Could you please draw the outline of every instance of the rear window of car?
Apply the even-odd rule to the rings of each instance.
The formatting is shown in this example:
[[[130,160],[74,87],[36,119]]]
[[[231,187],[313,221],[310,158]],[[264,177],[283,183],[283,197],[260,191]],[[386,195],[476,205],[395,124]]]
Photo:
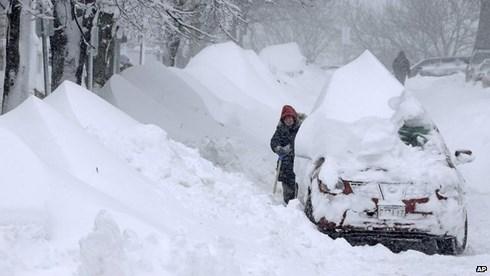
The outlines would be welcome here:
[[[407,145],[415,147],[423,147],[429,139],[428,135],[430,134],[431,130],[430,126],[416,125],[412,125],[405,123],[398,131],[399,136],[402,141]]]

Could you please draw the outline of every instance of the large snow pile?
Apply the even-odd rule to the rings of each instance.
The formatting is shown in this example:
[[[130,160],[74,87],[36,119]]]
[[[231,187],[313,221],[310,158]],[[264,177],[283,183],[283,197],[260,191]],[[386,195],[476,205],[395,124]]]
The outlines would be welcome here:
[[[297,43],[288,43],[286,44],[282,44],[269,46],[261,50],[259,54],[260,58],[268,65],[271,72],[275,73],[279,71],[293,74],[298,73],[304,69],[306,65],[306,59],[303,55]]]
[[[202,156],[228,170],[243,172],[259,183],[269,183],[273,181],[275,157],[269,148],[269,140],[275,128],[283,104],[291,104],[301,112],[308,111],[329,76],[315,66],[304,67],[301,75],[287,76],[287,82],[278,83],[267,67],[253,51],[245,50],[230,42],[211,46],[205,49],[191,61],[187,69],[168,68],[160,64],[154,63],[128,69],[120,76],[114,76],[108,83],[100,95],[141,122],[154,124],[164,129],[170,137],[193,147],[198,148]],[[279,45],[266,51],[277,57],[286,54]]]
[[[254,180],[272,181],[272,174],[273,166],[266,166],[274,162],[268,148],[268,144],[264,142],[264,136],[268,135],[272,126],[264,127],[262,133],[259,126],[265,122],[269,125],[273,125],[272,119],[268,120],[253,120],[251,115],[255,113],[241,106],[218,98],[192,76],[181,70],[168,68],[160,64],[151,63],[147,65],[127,69],[121,76],[117,75],[113,76],[101,92],[101,96],[114,105],[123,110],[141,122],[154,124],[165,130],[171,138],[198,149],[201,155],[216,164],[227,170],[244,172]]]
[[[291,101],[297,109],[303,112],[309,112],[312,106],[315,102],[323,88],[330,78],[331,72],[326,72],[320,69],[320,67],[314,64],[306,64],[306,59],[302,54],[297,43],[287,43],[285,44],[274,45],[266,47],[260,51],[260,57],[270,70],[279,85],[283,90],[283,92]]]
[[[275,272],[279,275],[321,275],[326,269],[317,265],[331,250],[333,243],[351,252],[345,242],[331,241],[313,229],[296,204],[288,208],[272,205],[269,198],[258,193],[253,184],[240,177],[224,173],[199,156],[195,151],[168,139],[162,130],[153,126],[141,125],[84,89],[70,83],[63,83],[45,102],[32,98],[0,119],[0,141],[10,162],[1,168],[2,205],[0,209],[0,267],[3,275],[68,275],[91,276],[126,275],[263,275]],[[309,258],[297,258],[302,251],[319,244]],[[292,236],[302,242],[290,243]],[[92,114],[108,114],[98,118]],[[318,262],[310,262],[312,256]]]
[[[255,52],[251,50],[244,50],[237,45],[231,42],[212,45],[204,49],[189,61],[186,70],[209,87],[211,91],[218,94],[221,98],[242,104],[241,98],[246,97],[250,98],[250,103],[266,106],[270,108],[276,108],[285,104],[287,100],[280,90],[267,66],[263,63]],[[208,71],[210,76],[214,75],[216,81],[220,82],[225,81],[231,82],[234,86],[234,90],[219,89],[218,84],[213,85],[210,80],[202,76],[203,70]]]
[[[349,179],[423,184],[431,178],[431,188],[426,189],[432,191],[439,187],[458,182],[457,175],[447,166],[444,142],[438,133],[432,128],[432,124],[419,102],[407,91],[403,93],[403,88],[370,52],[366,52],[357,59],[335,72],[327,89],[317,103],[313,112],[303,124],[298,134],[297,143],[297,152],[314,158],[325,156],[328,160],[323,167],[320,177],[329,178],[327,182],[335,184],[333,180],[340,176]],[[427,132],[423,147],[408,145],[400,139],[399,130],[402,126],[411,127],[423,127]],[[359,81],[351,80],[359,75]]]
[[[113,96],[123,106],[130,106],[130,101],[134,101],[135,95],[142,95],[146,102],[153,102],[149,107],[140,105],[137,114],[144,113],[152,115],[145,117],[145,123],[156,123],[149,120],[159,120],[159,125],[166,125],[165,129],[172,138],[185,142],[195,133],[201,133],[202,137],[213,135],[213,133],[222,134],[224,130],[213,117],[204,103],[197,93],[185,82],[174,73],[166,68],[163,64],[153,62],[143,66],[129,68],[122,73],[124,80],[129,81],[129,84],[122,80],[111,82],[111,85],[115,85],[125,89],[112,89]],[[132,91],[133,95],[123,95],[123,93],[128,93]],[[156,112],[161,116],[152,116]],[[155,108],[161,109],[156,111]]]
[[[402,95],[403,87],[378,60],[369,51],[365,51],[363,54],[353,61],[337,70],[333,75],[327,89],[323,91],[313,111],[320,110],[325,118],[348,122],[353,122],[367,117],[390,118],[394,112],[393,108],[389,104],[390,99]]]
[[[268,220],[270,215],[280,217],[287,211],[281,207],[273,208],[267,196],[258,196],[254,185],[243,178],[225,173],[200,157],[196,151],[168,139],[165,132],[154,126],[140,124],[91,93],[71,83],[65,82],[43,102],[33,97],[0,119],[0,139],[9,162],[1,170],[2,203],[0,207],[0,266],[6,275],[69,275],[77,271],[78,275],[237,275],[270,271],[270,267],[256,260],[254,250],[276,226]],[[257,225],[248,223],[257,217],[256,210],[261,210],[263,218]],[[259,243],[254,244],[240,242],[244,236]],[[274,251],[272,247],[262,254],[269,256]],[[275,234],[265,240],[277,240]],[[311,266],[305,273],[314,273]],[[300,211],[296,209],[297,216],[303,217]]]

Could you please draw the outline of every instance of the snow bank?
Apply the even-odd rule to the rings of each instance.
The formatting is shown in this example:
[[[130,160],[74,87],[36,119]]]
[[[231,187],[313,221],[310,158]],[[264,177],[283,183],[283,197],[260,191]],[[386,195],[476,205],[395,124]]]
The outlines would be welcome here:
[[[278,72],[278,71],[290,73],[297,73],[304,69],[306,65],[306,59],[303,55],[297,43],[293,42],[291,43],[275,45],[266,47],[260,51],[259,55],[262,60],[268,65],[271,72],[274,73]]]
[[[254,179],[272,179],[272,165],[269,169],[265,169],[268,163],[273,163],[268,147],[264,140],[270,135],[275,123],[269,112],[259,113],[271,118],[262,120],[255,119],[256,111],[246,109],[239,105],[219,98],[212,93],[191,75],[184,71],[176,69],[170,69],[158,64],[152,64],[126,70],[124,76],[113,76],[101,93],[102,97],[123,110],[141,122],[157,125],[166,131],[169,137],[192,147],[197,148],[202,156],[223,168],[229,171],[237,171],[244,172]],[[210,117],[206,110],[214,110]],[[202,116],[201,112],[206,112],[206,117]]]
[[[210,90],[222,96],[226,94],[230,95],[229,100],[242,104],[240,94],[250,98],[252,102],[255,101],[270,108],[276,108],[285,104],[286,100],[277,85],[271,73],[255,52],[251,50],[244,50],[232,42],[212,45],[202,50],[199,54],[192,58],[186,68],[186,70],[206,85],[211,88]],[[221,91],[224,89],[215,89],[209,79],[212,75],[217,80],[223,81],[225,79],[234,85],[235,89],[228,91]],[[209,77],[202,77],[203,71],[207,69]]]
[[[132,93],[143,94],[152,99],[159,104],[159,108],[163,109],[168,114],[162,118],[156,118],[163,121],[166,130],[170,136],[180,141],[184,141],[196,133],[200,133],[201,137],[214,135],[217,133],[223,133],[223,129],[210,114],[205,104],[196,92],[190,86],[174,73],[168,69],[163,65],[156,63],[150,63],[140,67],[133,67],[128,69],[123,72],[122,76],[140,90]],[[127,100],[134,100],[134,96]]]
[[[58,180],[60,176],[73,178],[70,182],[80,182],[85,183],[96,193],[100,193],[111,199],[112,202],[122,210],[135,216],[139,216],[155,227],[163,229],[167,229],[159,218],[165,210],[161,202],[164,199],[170,202],[174,199],[153,193],[151,186],[134,170],[130,169],[127,164],[115,156],[97,141],[86,133],[82,128],[67,120],[59,113],[47,104],[35,98],[31,97],[18,107],[1,118],[0,125],[15,133],[45,164],[54,169]],[[91,113],[84,111],[77,114],[79,118],[84,114],[91,118]],[[94,110],[97,106],[95,102],[90,105]],[[105,114],[111,114],[110,110],[106,110]],[[51,95],[56,98],[57,91]],[[70,91],[76,94],[78,90]],[[58,104],[62,101],[54,101]]]
[[[2,170],[0,174],[1,191],[0,196],[0,226],[9,225],[28,224],[32,223],[37,224],[44,228],[48,226],[49,213],[47,209],[47,205],[50,198],[50,184],[53,180],[48,169],[38,157],[16,135],[4,127],[0,127],[0,145],[2,149],[2,156],[0,163]],[[44,229],[42,235],[48,235],[48,229]],[[25,172],[28,167],[28,173]]]
[[[269,46],[261,50],[260,57],[268,67],[284,94],[297,109],[303,112],[309,112],[325,85],[329,80],[331,76],[331,72],[327,73],[314,64],[306,64],[306,59],[302,54],[297,43],[288,43]]]
[[[141,124],[120,110],[109,106],[107,102],[100,98],[95,96],[87,90],[72,82],[65,81],[48,97],[44,101],[56,109],[67,118],[71,119],[72,122],[80,124],[87,127],[96,127],[100,130],[113,131],[120,128],[128,128]],[[97,122],[97,127],[92,124]]]

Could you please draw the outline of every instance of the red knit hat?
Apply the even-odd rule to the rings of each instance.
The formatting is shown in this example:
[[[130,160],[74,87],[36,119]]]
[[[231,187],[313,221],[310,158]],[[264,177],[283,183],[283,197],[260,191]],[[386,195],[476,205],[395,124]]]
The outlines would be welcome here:
[[[281,120],[288,116],[291,116],[296,119],[297,117],[297,113],[293,107],[289,105],[284,105],[282,109],[281,116]]]

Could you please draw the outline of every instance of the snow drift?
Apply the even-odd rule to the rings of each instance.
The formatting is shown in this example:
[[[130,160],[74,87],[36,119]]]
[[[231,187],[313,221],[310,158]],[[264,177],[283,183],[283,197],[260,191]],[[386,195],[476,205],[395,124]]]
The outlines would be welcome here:
[[[352,248],[343,240],[332,240],[317,231],[305,217],[298,201],[294,201],[286,208],[279,206],[263,190],[239,175],[225,173],[200,157],[198,152],[172,140],[167,132],[156,126],[141,124],[80,87],[67,83],[43,102],[32,98],[17,110],[0,117],[0,142],[3,152],[0,170],[0,275],[102,275],[109,273],[128,275],[286,275],[364,274],[368,275],[393,274],[394,268],[400,274],[413,274],[419,272],[412,264],[422,264],[428,273],[446,272],[450,275],[463,275],[489,259],[487,224],[482,211],[487,209],[485,195],[474,199],[473,221],[479,221],[481,225],[470,223],[470,246],[467,255],[459,257],[427,256],[418,252],[392,253],[382,246]],[[478,116],[468,133],[451,132],[454,136],[450,143],[480,135],[472,144],[484,150],[488,136],[479,132],[485,117],[483,103],[468,97],[468,109],[478,102]],[[481,161],[477,170],[468,169],[476,179],[484,179],[485,159]],[[248,113],[248,119],[261,121],[263,114]],[[147,96],[145,101],[156,103],[150,108],[161,109],[158,102]],[[266,114],[277,120],[280,109]],[[450,82],[433,89],[456,87]],[[267,142],[274,129],[269,129],[263,137]],[[479,91],[481,99],[487,99],[485,91]],[[445,131],[451,128],[447,118]],[[439,119],[448,114],[441,111]],[[249,151],[244,151],[243,155],[253,154]],[[135,97],[141,99],[143,91]],[[467,94],[462,92],[455,99]],[[268,163],[263,167],[274,167]]]
[[[272,73],[282,72],[292,74],[297,74],[304,70],[306,65],[306,59],[303,55],[297,43],[288,43],[282,44],[269,46],[261,50],[259,54],[260,58],[267,64],[269,68]]]
[[[197,148],[203,157],[229,171],[237,171],[244,172],[253,179],[259,180],[272,179],[272,167],[268,170],[263,168],[273,161],[268,151],[268,145],[263,142],[264,136],[269,135],[270,129],[264,134],[259,135],[255,132],[256,126],[268,120],[250,120],[249,116],[254,112],[247,110],[243,110],[240,106],[218,98],[199,82],[186,72],[167,68],[162,65],[155,63],[126,70],[122,76],[113,76],[101,92],[101,96],[119,108],[123,110],[141,122],[154,124],[165,130],[169,137],[192,147]],[[213,110],[212,117],[207,110]],[[251,151],[255,154],[245,154]]]

